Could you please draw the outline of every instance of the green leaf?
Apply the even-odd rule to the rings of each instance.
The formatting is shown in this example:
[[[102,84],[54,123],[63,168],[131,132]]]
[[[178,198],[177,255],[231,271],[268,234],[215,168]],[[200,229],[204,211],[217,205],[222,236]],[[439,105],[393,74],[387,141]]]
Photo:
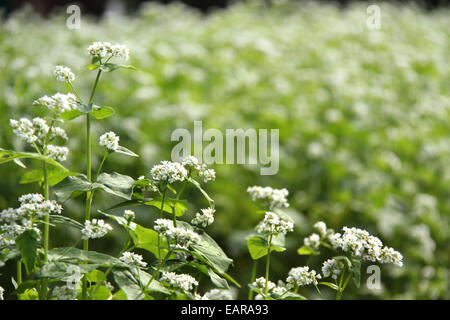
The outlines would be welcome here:
[[[177,224],[182,227],[188,229],[196,231],[200,236],[201,239],[199,243],[191,246],[193,252],[191,252],[194,256],[213,268],[213,270],[221,275],[227,271],[233,260],[227,257],[227,256],[220,247],[208,234],[204,232],[200,229],[194,229],[191,225],[187,223],[182,221],[178,221]]]
[[[94,106],[94,108],[91,113],[98,120],[107,118],[115,114],[115,110],[111,107],[104,107]]]
[[[119,64],[120,68],[132,70],[134,70],[134,71],[138,69],[132,65],[128,65],[120,64],[120,66]]]
[[[115,152],[118,153],[128,155],[134,157],[140,157],[137,154],[126,148],[121,146],[119,146]]]
[[[106,280],[106,276],[104,272],[97,270],[93,270],[88,274],[86,275],[86,279],[88,282],[95,283],[101,282]]]
[[[61,118],[67,121],[73,120],[74,119],[82,115],[84,115],[85,114],[75,109],[72,110],[68,111],[67,111],[60,113]]]
[[[39,300],[39,295],[36,289],[26,289],[24,293],[18,295],[20,301],[21,300]]]
[[[250,254],[253,260],[256,260],[268,254],[269,251],[268,244],[267,240],[259,236],[252,236],[247,239],[247,246]],[[282,252],[286,250],[285,248],[277,245],[272,244],[270,248],[271,252],[272,251]]]
[[[327,286],[336,291],[338,291],[339,287],[335,284],[330,282],[319,282],[319,284]]]
[[[49,186],[53,186],[59,183],[65,178],[69,176],[74,176],[78,174],[76,173],[62,170],[56,167],[51,167],[47,169],[47,175]],[[36,182],[43,183],[44,179],[43,169],[34,169],[28,171],[21,177],[20,184],[27,184]]]
[[[37,153],[23,152],[18,152],[11,150],[7,150],[0,148],[0,164],[6,163],[12,161],[14,161],[18,159],[28,159],[26,158],[33,159],[43,161],[51,165],[59,168],[64,171],[69,171],[66,168],[56,161],[47,157],[41,155]]]
[[[128,266],[115,257],[106,254],[100,253],[93,251],[86,251],[79,249],[71,247],[62,247],[53,249],[48,252],[48,261],[51,262],[59,261],[57,262],[77,263],[95,264],[107,267],[112,266],[128,268]]]
[[[319,255],[320,253],[319,251],[314,249],[314,248],[304,245],[298,249],[297,252],[300,255]]]
[[[127,296],[123,290],[121,289],[119,290],[115,293],[113,295],[111,299],[112,300],[127,300]]]
[[[154,254],[156,258],[160,259],[166,256],[168,252],[168,245],[165,239],[161,236],[159,244],[160,246],[158,251],[158,233],[152,229],[145,228],[137,224],[136,223],[134,230],[129,230],[134,243],[137,248],[144,249]]]
[[[98,66],[100,65],[94,64],[88,64],[84,66],[90,70],[94,70],[100,67]]]
[[[39,236],[35,230],[26,230],[16,238],[16,245],[21,253],[26,269],[27,273],[29,274],[34,271],[37,252],[39,241]]]
[[[187,209],[188,211],[188,202],[185,200],[181,200],[166,198],[164,202],[163,211],[169,213],[169,214],[173,214],[173,210],[175,210],[175,215],[178,216],[182,216]],[[145,202],[142,204],[153,206],[159,209],[161,208],[162,204],[162,198],[158,198],[150,201]]]
[[[128,300],[143,300],[144,298],[143,288],[145,287],[151,277],[148,273],[140,270],[138,276],[140,277],[135,277],[128,271],[120,271],[114,270],[113,273],[114,280],[124,293],[125,293]],[[155,279],[154,279],[147,290],[158,292],[165,294],[170,294],[170,291],[163,286]]]
[[[73,198],[83,193],[94,190],[102,190],[108,193],[127,199],[131,199],[132,191],[135,180],[130,177],[116,173],[109,174],[107,173],[101,173],[96,182],[92,183],[83,175],[79,175],[75,177],[70,176],[65,179],[54,187],[54,191],[58,201],[63,202],[71,198]]]
[[[133,188],[135,182],[134,178],[114,172],[110,174],[106,173],[100,174],[98,178],[96,183],[103,185],[102,190],[111,194],[127,199],[131,199]]]
[[[92,297],[93,300],[109,300],[112,296],[112,294],[108,288],[104,286],[100,286],[96,288]]]
[[[105,63],[100,66],[100,69],[104,72],[111,72],[119,68],[120,68],[120,66],[119,64],[109,63]]]
[[[83,225],[76,221],[68,217],[60,215],[50,215],[50,223],[57,224],[61,224],[71,226],[77,229],[81,230],[85,227]]]

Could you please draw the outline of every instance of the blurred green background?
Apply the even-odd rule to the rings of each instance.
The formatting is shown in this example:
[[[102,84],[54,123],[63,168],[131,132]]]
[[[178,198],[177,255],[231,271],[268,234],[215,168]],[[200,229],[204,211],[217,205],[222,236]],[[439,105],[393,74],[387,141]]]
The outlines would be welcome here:
[[[396,6],[381,2],[381,30],[369,30],[366,26],[368,4],[353,4],[343,9],[331,4],[279,1],[269,5],[258,1],[247,1],[204,15],[181,4],[162,5],[148,4],[131,16],[109,14],[101,19],[82,15],[81,30],[68,30],[65,11],[55,12],[45,21],[28,8],[15,12],[0,25],[0,148],[22,150],[26,147],[12,133],[8,124],[10,118],[41,115],[42,110],[31,105],[41,95],[67,91],[64,85],[55,81],[51,72],[56,64],[71,66],[77,77],[75,84],[84,94],[88,93],[95,75],[83,66],[90,62],[85,48],[93,41],[108,41],[127,45],[131,52],[130,63],[140,71],[117,71],[103,76],[96,95],[96,104],[113,106],[117,111],[116,116],[94,123],[94,142],[104,131],[113,130],[121,136],[121,144],[142,155],[138,160],[115,154],[107,160],[105,171],[115,171],[135,177],[145,174],[160,160],[170,159],[172,131],[179,127],[193,130],[193,120],[203,120],[203,128],[278,128],[280,132],[280,170],[276,176],[260,176],[258,166],[216,165],[217,180],[205,187],[217,204],[216,221],[208,231],[235,261],[231,274],[244,286],[239,297],[245,299],[251,264],[244,240],[261,218],[245,190],[253,184],[290,190],[288,213],[296,220],[295,232],[287,237],[288,253],[273,253],[271,280],[285,279],[290,268],[308,263],[306,257],[297,255],[296,250],[311,231],[314,221],[321,220],[337,230],[346,225],[366,229],[403,254],[404,268],[381,266],[382,290],[349,288],[343,298],[376,299],[450,299],[450,128],[450,8],[426,12],[410,5]],[[20,194],[39,191],[38,186],[18,183],[25,170],[11,163],[0,166],[0,210],[15,205]],[[70,137],[68,145],[72,151],[65,167],[84,172],[84,123],[80,120],[65,125]],[[117,254],[122,236],[118,231],[114,236],[93,242],[92,249]],[[76,231],[56,228],[51,246],[70,245],[80,237]],[[80,220],[84,213],[82,198],[64,203],[64,214]],[[191,205],[187,218],[206,205],[196,190],[187,190]],[[139,223],[151,227],[154,211],[148,208],[136,208]],[[120,200],[96,193],[94,210],[106,208]],[[1,268],[0,285],[10,290],[14,265]],[[320,270],[324,256],[308,261],[316,270]],[[103,151],[94,143],[95,154],[94,169]],[[303,289],[303,294],[315,297],[315,292]],[[363,271],[363,284],[368,275]]]

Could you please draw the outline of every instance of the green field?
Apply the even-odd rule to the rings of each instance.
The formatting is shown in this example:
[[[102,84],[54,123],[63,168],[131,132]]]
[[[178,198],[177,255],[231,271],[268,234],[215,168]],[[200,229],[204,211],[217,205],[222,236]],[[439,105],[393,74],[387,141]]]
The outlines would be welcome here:
[[[204,15],[181,5],[148,5],[132,16],[111,16],[100,19],[82,15],[81,30],[68,30],[65,12],[55,13],[46,21],[27,9],[15,13],[0,24],[0,148],[28,151],[26,144],[14,136],[8,119],[43,115],[43,110],[31,105],[34,100],[44,95],[67,91],[67,87],[55,81],[52,73],[55,65],[68,65],[77,76],[75,84],[85,95],[90,91],[95,74],[83,67],[90,61],[86,49],[94,40],[125,44],[130,50],[130,62],[138,71],[118,70],[102,79],[96,95],[96,104],[115,107],[116,116],[93,123],[94,140],[108,129],[119,133],[121,144],[140,154],[139,158],[112,156],[105,165],[105,171],[119,171],[135,178],[148,173],[155,164],[171,157],[171,132],[179,127],[193,131],[194,120],[203,120],[203,128],[214,128],[224,131],[228,128],[277,128],[280,134],[280,165],[277,175],[261,176],[258,166],[215,164],[217,180],[204,187],[216,203],[216,221],[207,231],[235,261],[229,272],[243,286],[238,297],[246,298],[250,272],[252,267],[245,240],[263,216],[246,192],[248,186],[257,185],[288,189],[290,207],[285,210],[295,222],[295,231],[286,237],[286,253],[272,253],[271,279],[283,278],[291,267],[306,265],[308,257],[296,253],[316,221],[321,220],[336,231],[346,226],[364,228],[404,254],[404,268],[387,265],[381,268],[382,290],[370,290],[364,285],[368,275],[363,264],[361,289],[348,288],[345,299],[450,299],[450,10],[444,9],[428,12],[409,6],[395,6],[381,2],[381,30],[368,30],[366,6],[359,3],[343,9],[333,5],[283,1],[268,6],[252,1]],[[27,170],[8,162],[0,166],[0,210],[17,205],[18,195],[39,191],[38,185],[19,182]],[[81,118],[64,125],[69,137],[67,146],[72,150],[64,166],[84,172],[84,122]],[[115,254],[124,236],[116,232],[102,240],[92,242],[91,249]],[[57,227],[52,235],[51,247],[73,245],[78,232]],[[64,214],[81,222],[84,214],[84,197],[64,203]],[[135,207],[138,223],[149,227],[158,212],[157,208]],[[206,203],[194,189],[186,189],[191,204],[186,216],[189,220]],[[11,291],[10,278],[16,267],[8,263],[0,272],[0,286]],[[105,209],[118,202],[116,198],[98,193],[93,210]],[[94,168],[99,164],[103,150],[94,143]],[[323,261],[311,255],[309,265],[319,271]],[[315,297],[315,288],[304,288],[303,294]],[[39,168],[39,163],[25,162],[31,168]]]

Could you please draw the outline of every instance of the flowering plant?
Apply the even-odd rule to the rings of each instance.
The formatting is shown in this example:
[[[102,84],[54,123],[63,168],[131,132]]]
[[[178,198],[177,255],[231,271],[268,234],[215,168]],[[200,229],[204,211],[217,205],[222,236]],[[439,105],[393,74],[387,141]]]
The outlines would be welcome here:
[[[96,42],[87,48],[92,62],[85,67],[97,73],[87,103],[73,83],[76,77],[68,67],[58,65],[53,72],[57,80],[65,83],[72,92],[65,94],[59,93],[37,99],[34,105],[46,108],[49,114],[47,118],[10,120],[10,125],[16,135],[25,141],[34,152],[22,152],[0,149],[1,163],[13,161],[19,166],[26,167],[22,161],[26,159],[37,160],[43,168],[27,172],[26,180],[38,183],[43,193],[25,194],[19,198],[20,207],[4,209],[0,215],[0,261],[17,260],[17,273],[14,279],[15,293],[19,299],[82,299],[107,300],[130,299],[235,299],[235,291],[229,285],[240,286],[227,272],[233,261],[204,230],[215,221],[215,204],[201,184],[215,180],[215,172],[193,156],[188,156],[180,162],[162,161],[137,179],[117,172],[103,173],[103,166],[108,157],[116,153],[138,158],[136,153],[119,144],[120,137],[110,130],[99,137],[98,144],[105,150],[94,176],[92,168],[93,158],[91,124],[94,119],[100,120],[111,116],[116,112],[113,108],[94,105],[94,97],[101,75],[122,68],[131,70],[135,67],[112,62],[116,59],[128,59],[129,51],[124,45],[113,45],[107,42]],[[306,266],[293,267],[288,273],[286,281],[270,282],[270,261],[272,252],[285,252],[285,236],[295,228],[292,219],[282,210],[289,207],[287,189],[253,186],[247,190],[253,200],[262,204],[264,218],[256,227],[256,233],[247,238],[247,246],[251,257],[255,262],[249,286],[249,299],[307,299],[298,292],[302,286],[313,285],[321,296],[319,285],[327,286],[336,291],[336,298],[340,299],[351,278],[359,288],[361,262],[392,263],[402,267],[402,255],[392,248],[383,246],[381,240],[360,229],[343,227],[343,233],[336,233],[320,221],[314,225],[317,232],[304,239],[304,244],[297,252],[302,255],[319,255],[322,246],[340,253],[323,262],[322,275]],[[55,125],[85,116],[86,132],[86,174],[70,170],[62,164],[70,154],[69,148],[53,143],[68,141],[68,136],[64,129]],[[120,252],[114,256],[90,250],[90,242],[104,237],[114,230],[109,220],[122,227],[127,236]],[[55,224],[62,224],[66,227],[78,229],[83,248],[78,250],[76,242],[72,247],[49,248],[50,228]],[[107,213],[113,209],[133,206],[158,207],[160,217],[146,226],[137,223],[134,211],[126,208],[120,216]],[[189,208],[188,200],[182,199],[185,189],[190,186],[202,195],[207,206],[196,213],[190,223],[180,219]],[[82,223],[63,215],[63,202],[85,194],[85,215]],[[112,207],[92,212],[92,203],[97,190],[124,200]],[[207,278],[214,288],[202,295],[197,291],[201,277]],[[257,278],[257,261],[266,257],[265,275]],[[155,261],[147,262],[136,250],[148,251],[155,257]],[[321,281],[330,277],[334,282]],[[0,287],[0,298],[5,294]],[[53,194],[57,200],[50,200]]]
[[[99,145],[105,150],[95,174],[91,170],[93,158],[91,124],[94,119],[99,120],[112,116],[115,112],[114,108],[94,105],[94,97],[102,74],[111,72],[120,68],[135,69],[131,66],[117,63],[113,60],[127,60],[130,52],[126,46],[104,42],[95,42],[87,49],[92,61],[85,67],[97,73],[88,100],[84,100],[74,83],[76,77],[69,67],[57,66],[54,71],[57,80],[65,83],[71,92],[66,94],[58,93],[37,99],[34,105],[46,108],[49,114],[47,118],[9,120],[15,134],[29,144],[35,152],[22,152],[0,149],[1,163],[13,161],[19,166],[26,167],[22,160],[33,159],[41,163],[43,169],[30,171],[26,175],[29,182],[37,182],[44,193],[26,194],[19,198],[20,207],[4,209],[0,215],[0,261],[17,260],[17,272],[14,282],[18,298],[26,300],[33,299],[151,299],[156,298],[197,299],[202,298],[197,291],[198,281],[192,276],[201,274],[209,278],[217,290],[205,295],[205,299],[227,293],[229,282],[240,285],[226,273],[232,261],[204,230],[214,221],[214,202],[202,187],[198,180],[205,183],[215,179],[215,172],[199,162],[195,157],[187,157],[182,163],[163,161],[149,170],[149,174],[135,179],[117,172],[107,173],[102,170],[107,157],[115,153],[135,157],[139,155],[119,144],[120,137],[110,130],[99,137]],[[70,170],[61,163],[70,155],[68,147],[54,145],[54,141],[68,141],[68,134],[56,124],[70,121],[81,116],[85,116],[86,132],[86,174]],[[111,208],[99,211],[96,218],[92,218],[92,203],[97,190],[125,200],[113,208],[129,206],[150,206],[159,208],[160,217],[148,228],[136,223],[134,211],[127,209],[119,216],[107,213]],[[101,238],[113,231],[112,225],[103,219],[112,220],[123,228],[128,236],[118,256],[113,256],[89,250],[90,241]],[[77,243],[70,247],[49,249],[50,229],[55,223],[78,229],[83,249],[76,249]],[[208,205],[192,219],[192,225],[179,219],[188,209],[188,201],[181,198],[184,191],[190,184],[204,196]],[[84,221],[80,222],[61,214],[63,208],[61,204],[79,195],[86,195]],[[151,252],[157,259],[149,264],[135,250]],[[5,291],[1,287],[0,296],[2,299]],[[49,200],[53,193],[57,200]],[[75,278],[72,273],[74,269],[77,274]]]

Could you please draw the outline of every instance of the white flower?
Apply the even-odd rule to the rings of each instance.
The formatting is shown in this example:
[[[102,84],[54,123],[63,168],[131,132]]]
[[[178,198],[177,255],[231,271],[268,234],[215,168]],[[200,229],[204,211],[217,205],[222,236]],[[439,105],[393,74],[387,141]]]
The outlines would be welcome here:
[[[65,285],[61,286],[58,286],[54,287],[52,292],[54,297],[58,300],[76,300],[77,292],[77,290],[75,286],[71,288]]]
[[[283,218],[272,212],[267,211],[264,218],[258,225],[256,229],[258,233],[269,234],[277,234],[281,233],[285,234],[288,232],[292,232],[294,227],[293,223]]]
[[[214,221],[214,216],[215,210],[212,208],[204,208],[206,209],[201,209],[201,213],[196,213],[196,215],[191,221],[192,224],[204,227],[204,228],[213,223]]]
[[[92,221],[85,221],[85,225],[84,227],[81,231],[83,240],[90,239],[100,238],[106,235],[108,231],[112,231],[112,227],[108,224],[103,221],[105,220],[97,219],[92,219]]]
[[[182,164],[175,162],[165,161],[161,161],[161,163],[155,166],[151,169],[150,174],[153,180],[157,182],[166,182],[170,184],[176,181],[183,181],[187,179],[188,172],[183,166]]]
[[[314,224],[314,228],[316,228],[319,232],[319,233],[322,237],[326,236],[327,232],[327,228],[326,224],[322,221],[319,221]]]
[[[124,217],[127,221],[131,221],[135,219],[135,215],[134,211],[130,210],[126,210],[125,209],[123,217],[124,215]]]
[[[57,146],[53,145],[48,145],[47,147],[46,154],[48,157],[54,160],[59,161],[65,161],[69,152],[69,149],[66,147]]]
[[[289,194],[288,190],[284,188],[282,189],[274,189],[270,187],[251,186],[253,187],[248,187],[247,191],[251,196],[253,201],[258,200],[262,200],[267,203],[269,209],[279,208],[284,207],[289,207],[289,203],[288,203],[286,198]]]
[[[52,96],[44,96],[34,101],[32,105],[38,105],[46,107],[51,111],[59,115],[61,112],[65,112],[77,109],[77,100],[76,96],[71,93],[65,94],[57,93]]]
[[[119,145],[119,141],[120,137],[115,134],[114,132],[110,131],[111,132],[107,132],[100,136],[99,141],[100,146],[104,146],[105,147],[110,151],[115,151],[118,149]]]
[[[65,140],[68,140],[68,137],[64,129],[63,129],[59,127],[52,127],[50,139],[55,139],[53,138],[59,137]]]
[[[199,175],[201,178],[202,176],[205,183],[210,181],[214,181],[216,177],[215,174],[215,170],[213,169],[205,169],[200,171],[199,170]]]
[[[120,258],[121,261],[130,266],[135,267],[141,267],[145,268],[147,265],[147,263],[142,261],[143,257],[141,255],[133,253],[134,252],[124,252]]]
[[[235,294],[232,290],[218,289],[212,289],[204,294],[201,298],[201,300],[234,300],[235,298]]]
[[[54,75],[56,76],[56,80],[62,82],[71,82],[75,80],[75,76],[73,72],[72,72],[70,68],[63,66],[59,65],[61,66],[56,66],[54,70]]]
[[[186,169],[190,171],[194,170],[198,171],[202,169],[202,166],[199,161],[195,156],[189,155],[182,160],[182,164]]]
[[[325,261],[324,262],[322,268],[322,273],[325,279],[326,278],[331,276],[333,279],[337,279],[340,274],[344,268],[344,266],[343,262],[335,260],[336,259],[329,259]]]
[[[168,283],[170,285],[177,288],[181,289],[185,291],[191,291],[196,286],[198,286],[198,282],[191,276],[187,274],[177,274],[173,272],[163,272],[160,281],[164,281]]]
[[[175,240],[176,244],[172,246],[172,249],[184,250],[190,246],[197,243],[201,241],[200,236],[195,232],[189,229],[186,229],[182,227],[174,227],[173,221],[168,219],[157,219],[155,222],[154,230],[161,233],[170,240]]]
[[[0,247],[11,245],[13,245],[16,238],[26,230],[35,230],[37,236],[39,237],[40,230],[37,227],[37,218],[41,218],[51,214],[60,214],[62,210],[62,206],[55,201],[51,200],[45,200],[41,194],[27,194],[20,197],[19,200],[20,205],[18,209],[10,208],[6,209],[0,212]]]
[[[263,291],[264,289],[265,291],[266,284],[266,280],[264,277],[260,277],[256,279],[255,280],[252,284],[254,286]],[[269,280],[267,284],[268,290],[268,292],[271,292],[275,287],[276,289],[276,284]]]
[[[304,243],[305,245],[315,249],[318,249],[320,245],[320,237],[318,234],[314,233],[308,237],[304,239]]]
[[[398,252],[391,248],[383,247],[383,244],[379,238],[371,235],[363,229],[343,227],[344,234],[336,233],[329,237],[331,244],[336,248],[341,248],[344,252],[348,252],[355,256],[367,261],[386,263],[393,263],[399,266],[403,265],[402,259],[403,259],[402,255]]]
[[[38,138],[35,134],[35,129],[32,122],[26,118],[22,118],[18,121],[13,119],[10,119],[10,125],[13,129],[13,132],[18,136],[30,144],[35,142],[39,139]]]
[[[403,256],[397,251],[392,248],[388,247],[381,248],[381,252],[378,258],[380,263],[392,263],[398,266],[402,267],[403,265]]]
[[[314,270],[309,271],[309,267],[305,266],[306,267],[299,267],[293,268],[289,271],[288,276],[286,280],[287,285],[291,288],[297,286],[304,286],[306,285],[313,284],[317,285],[317,280],[322,278],[320,274],[316,274],[316,271]]]
[[[4,296],[2,295],[4,295],[4,291],[3,287],[0,286],[0,300],[4,300]]]
[[[126,60],[128,60],[129,56],[129,49],[124,45],[117,44],[113,45],[108,42],[95,42],[87,48],[88,53],[92,56],[102,58],[113,56]]]
[[[203,177],[204,182],[206,183],[206,182],[215,180],[215,171],[212,169],[207,169],[207,167],[205,164],[201,164],[200,162],[195,156],[189,155],[183,159],[181,163],[185,168],[188,172],[189,174],[196,173],[201,177]]]

